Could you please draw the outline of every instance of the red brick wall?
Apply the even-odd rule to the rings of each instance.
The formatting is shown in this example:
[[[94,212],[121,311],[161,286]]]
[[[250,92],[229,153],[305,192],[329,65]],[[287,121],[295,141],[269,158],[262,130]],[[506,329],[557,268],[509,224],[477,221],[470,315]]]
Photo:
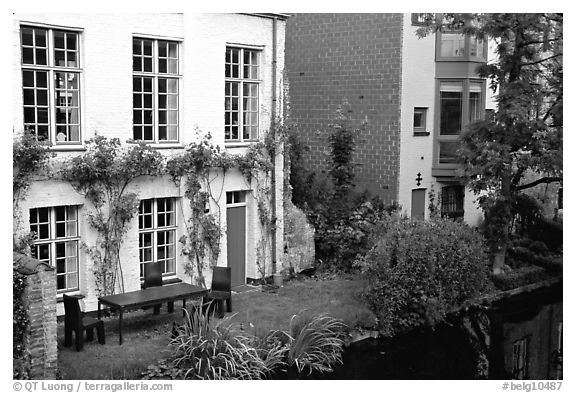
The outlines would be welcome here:
[[[290,87],[291,116],[297,123],[301,137],[309,145],[310,150],[306,157],[307,166],[318,171],[326,168],[328,146],[327,139],[328,126],[334,118],[337,107],[345,100],[349,102],[352,111],[351,116],[355,127],[367,119],[368,125],[365,132],[359,136],[354,159],[358,167],[356,177],[357,187],[369,189],[389,202],[397,199],[399,156],[402,14],[297,14],[288,19],[286,37],[286,66]]]

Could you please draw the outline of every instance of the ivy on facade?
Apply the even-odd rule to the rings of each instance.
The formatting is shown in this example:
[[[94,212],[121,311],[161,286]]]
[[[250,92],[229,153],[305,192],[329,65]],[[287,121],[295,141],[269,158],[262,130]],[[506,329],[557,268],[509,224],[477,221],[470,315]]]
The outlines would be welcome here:
[[[98,296],[113,294],[117,287],[123,292],[124,288],[122,269],[120,262],[120,248],[129,223],[138,210],[139,202],[137,193],[128,191],[128,186],[141,176],[157,176],[161,174],[164,158],[160,153],[144,144],[134,144],[125,150],[120,149],[120,142],[118,138],[109,139],[103,136],[96,136],[86,142],[86,153],[68,160],[60,171],[63,180],[68,182],[94,206],[95,211],[87,214],[89,225],[97,231],[98,235],[95,245],[83,244],[83,248],[93,261]]]

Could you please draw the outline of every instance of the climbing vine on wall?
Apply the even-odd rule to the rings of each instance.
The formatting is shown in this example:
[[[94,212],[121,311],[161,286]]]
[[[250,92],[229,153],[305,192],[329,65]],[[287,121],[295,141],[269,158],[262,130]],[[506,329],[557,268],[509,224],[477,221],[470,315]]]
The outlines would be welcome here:
[[[129,223],[138,210],[139,200],[136,193],[127,191],[128,186],[136,179],[142,176],[156,176],[162,173],[164,159],[160,153],[143,144],[133,144],[127,148],[122,148],[118,138],[109,139],[103,136],[96,136],[86,142],[86,153],[68,160],[60,171],[62,178],[67,181],[82,195],[93,204],[95,211],[88,214],[88,223],[97,231],[98,236],[94,245],[83,244],[84,249],[93,261],[97,292],[99,296],[113,294],[118,286],[123,293],[124,284],[120,260],[120,248]]]
[[[24,196],[31,184],[33,177],[39,174],[42,170],[46,169],[51,158],[55,156],[54,152],[50,151],[50,144],[37,141],[35,135],[30,133],[24,133],[13,139],[13,248],[18,250],[23,253],[28,253],[25,245],[29,244],[31,235],[26,233],[22,238],[20,232],[21,222],[19,202]]]

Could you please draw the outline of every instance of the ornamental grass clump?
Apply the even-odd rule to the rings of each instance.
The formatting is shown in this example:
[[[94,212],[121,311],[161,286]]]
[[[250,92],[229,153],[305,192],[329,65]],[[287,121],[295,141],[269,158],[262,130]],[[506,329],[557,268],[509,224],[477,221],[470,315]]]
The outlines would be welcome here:
[[[415,220],[399,217],[390,217],[372,250],[364,257],[357,260],[356,264],[361,268],[369,283],[364,292],[364,296],[379,319],[379,328],[384,335],[389,336],[408,331],[420,326],[433,326],[442,321],[449,312],[467,300],[479,296],[489,288],[489,261],[483,237],[478,231],[461,222],[437,218],[426,221]]]
[[[292,317],[290,328],[290,337],[289,348],[287,356],[287,363],[288,367],[295,367],[299,373],[326,372],[333,372],[334,366],[342,364],[342,353],[346,327],[343,322],[328,315],[324,314],[316,316],[312,316],[300,314]]]
[[[336,365],[342,364],[342,353],[346,328],[342,321],[324,314],[316,316],[308,316],[301,313],[292,318],[290,332],[279,330],[271,330],[260,336],[252,334],[241,325],[232,321],[234,315],[214,322],[208,310],[202,311],[198,308],[195,312],[188,314],[186,324],[176,328],[173,333],[172,344],[176,346],[176,354],[168,368],[165,361],[149,368],[144,378],[197,379],[269,379],[281,376],[318,372],[331,372]]]

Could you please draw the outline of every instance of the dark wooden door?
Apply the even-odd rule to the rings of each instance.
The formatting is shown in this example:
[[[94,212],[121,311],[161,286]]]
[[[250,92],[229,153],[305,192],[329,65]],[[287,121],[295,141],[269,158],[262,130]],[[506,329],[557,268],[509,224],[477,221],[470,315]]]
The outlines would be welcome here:
[[[246,206],[227,207],[227,244],[228,266],[231,267],[232,282],[232,286],[235,286],[245,284],[246,244]]]

